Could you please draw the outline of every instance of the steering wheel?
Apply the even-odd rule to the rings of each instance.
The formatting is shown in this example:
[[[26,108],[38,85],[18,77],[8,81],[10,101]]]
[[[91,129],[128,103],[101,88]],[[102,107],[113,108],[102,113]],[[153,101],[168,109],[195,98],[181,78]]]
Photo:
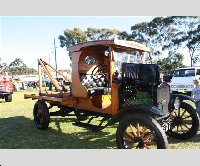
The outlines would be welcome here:
[[[103,64],[100,64],[96,66],[92,71],[92,75],[104,75],[105,77],[105,73],[106,74],[108,70],[107,69],[107,65]]]

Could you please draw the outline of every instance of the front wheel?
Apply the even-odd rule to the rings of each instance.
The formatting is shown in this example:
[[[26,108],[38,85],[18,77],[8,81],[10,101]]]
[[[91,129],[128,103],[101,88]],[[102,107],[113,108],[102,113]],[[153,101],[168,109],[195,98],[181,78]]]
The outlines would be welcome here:
[[[176,139],[183,140],[189,139],[195,136],[199,129],[199,117],[196,111],[197,110],[194,110],[192,106],[188,104],[183,102],[184,103],[181,103],[180,107],[178,110],[174,110],[171,114],[170,116],[171,118],[171,129],[166,132],[167,135],[171,137]]]
[[[5,97],[5,101],[8,102],[12,102],[12,94],[7,95]]]
[[[147,116],[143,114],[136,113],[136,114],[127,115],[121,120],[117,129],[116,136],[117,145],[119,149],[167,149],[168,147],[168,143],[166,135],[157,121],[152,118]]]
[[[46,103],[43,102],[38,100],[35,104],[34,106],[33,113],[35,125],[38,129],[43,130],[47,129],[49,125],[50,119],[49,109],[47,107]]]

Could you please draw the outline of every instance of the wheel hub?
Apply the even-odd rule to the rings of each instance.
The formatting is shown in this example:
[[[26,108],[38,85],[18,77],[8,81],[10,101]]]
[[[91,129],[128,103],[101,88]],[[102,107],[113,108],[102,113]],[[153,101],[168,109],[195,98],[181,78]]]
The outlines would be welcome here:
[[[43,120],[43,116],[42,111],[41,109],[38,109],[36,115],[36,119],[39,125],[40,124],[41,124]]]
[[[134,145],[140,147],[138,148],[142,148],[144,146],[144,142],[141,137],[136,137],[134,140]]]
[[[174,123],[176,125],[181,125],[183,123],[183,119],[181,117],[177,116],[176,118],[175,116]]]

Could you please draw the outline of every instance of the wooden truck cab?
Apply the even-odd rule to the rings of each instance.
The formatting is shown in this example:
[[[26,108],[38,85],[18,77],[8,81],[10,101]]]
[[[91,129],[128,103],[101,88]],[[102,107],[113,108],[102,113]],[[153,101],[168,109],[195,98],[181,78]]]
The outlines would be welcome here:
[[[144,61],[144,52],[150,49],[138,43],[132,41],[110,40],[102,40],[100,41],[93,41],[70,47],[69,51],[72,56],[72,96],[79,98],[77,104],[77,109],[84,109],[98,112],[107,113],[113,115],[117,113],[118,109],[118,89],[119,85],[113,83],[114,74],[116,71],[115,67],[116,63],[115,57],[116,53],[115,51],[117,50],[125,53],[127,50],[131,52],[138,51],[140,58],[140,63]]]

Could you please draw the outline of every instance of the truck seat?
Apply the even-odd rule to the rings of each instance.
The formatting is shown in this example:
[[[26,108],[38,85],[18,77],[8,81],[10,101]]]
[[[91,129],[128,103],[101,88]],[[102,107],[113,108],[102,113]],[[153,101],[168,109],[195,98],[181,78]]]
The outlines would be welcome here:
[[[96,75],[88,74],[82,73],[84,74],[80,74],[80,78],[81,84],[85,86],[87,88],[88,96],[96,96],[100,95],[109,94],[111,93],[111,88],[108,88],[108,80],[105,75]]]

